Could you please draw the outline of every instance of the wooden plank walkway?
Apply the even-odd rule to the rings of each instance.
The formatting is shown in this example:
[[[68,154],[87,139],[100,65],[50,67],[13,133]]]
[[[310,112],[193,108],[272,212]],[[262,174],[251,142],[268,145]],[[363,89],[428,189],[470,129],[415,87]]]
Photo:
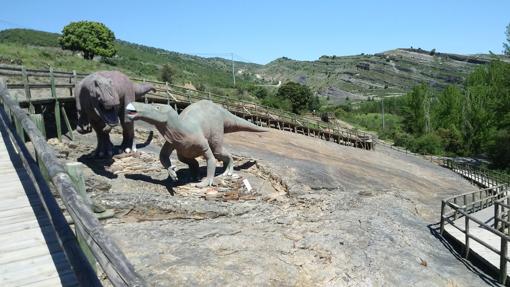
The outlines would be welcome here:
[[[78,286],[74,273],[69,264],[66,257],[57,240],[57,236],[44,210],[41,202],[28,175],[24,169],[18,156],[4,131],[1,131],[0,136],[0,286]]]
[[[499,270],[500,262],[500,256],[491,250],[474,240],[470,238],[470,254],[474,254],[483,259],[489,266],[495,270]],[[475,236],[495,249],[499,251],[501,244],[501,238],[473,221],[470,221],[469,232],[471,235]],[[470,215],[494,227],[494,207],[490,206]],[[448,223],[445,227],[445,231],[463,246],[465,242],[465,234],[455,227]],[[454,221],[456,226],[463,228],[465,227],[465,218],[462,217]],[[507,268],[507,274],[510,274],[510,265]]]

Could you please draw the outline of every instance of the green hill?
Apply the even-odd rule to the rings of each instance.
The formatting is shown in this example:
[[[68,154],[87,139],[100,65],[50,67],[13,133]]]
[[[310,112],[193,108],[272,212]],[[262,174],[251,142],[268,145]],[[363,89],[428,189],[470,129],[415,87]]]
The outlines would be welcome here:
[[[0,63],[24,65],[31,67],[46,68],[52,66],[58,69],[69,70],[75,69],[80,72],[90,72],[103,69],[115,69],[120,70],[130,75],[152,79],[158,79],[162,64],[170,64],[175,72],[174,82],[181,84],[190,82],[200,89],[205,89],[218,93],[237,93],[233,86],[231,61],[220,58],[206,58],[178,53],[117,40],[116,45],[118,52],[116,56],[110,59],[88,61],[71,52],[60,49],[58,42],[58,34],[25,29],[12,29],[0,31]],[[249,73],[238,74],[236,81],[236,87],[241,88],[258,81]],[[250,71],[260,66],[256,64],[239,62],[235,61],[236,70]]]
[[[291,80],[308,85],[313,91],[334,103],[342,103],[348,100],[364,100],[376,96],[398,96],[409,91],[413,87],[421,83],[426,83],[439,89],[447,85],[463,83],[468,73],[478,65],[486,63],[495,57],[508,61],[506,57],[493,55],[474,55],[468,56],[413,49],[397,49],[372,55],[341,56],[323,56],[315,61],[299,61],[286,58],[281,58],[265,65],[261,65],[236,61],[236,88],[233,87],[231,61],[221,58],[207,58],[178,53],[119,40],[116,43],[118,54],[110,59],[88,61],[71,52],[60,49],[57,41],[59,34],[23,29],[0,30],[0,63],[24,65],[31,67],[44,68],[54,67],[58,69],[90,72],[98,70],[117,69],[134,76],[157,80],[162,64],[170,64],[175,72],[174,83],[181,84],[190,82],[198,88],[221,94],[242,95],[251,86],[259,84],[268,85]]]

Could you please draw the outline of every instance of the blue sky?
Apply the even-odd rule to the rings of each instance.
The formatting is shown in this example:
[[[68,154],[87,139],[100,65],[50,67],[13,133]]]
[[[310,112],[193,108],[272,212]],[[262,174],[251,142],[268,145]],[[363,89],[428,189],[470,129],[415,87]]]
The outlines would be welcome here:
[[[109,1],[105,0],[67,1],[4,1],[0,15],[0,29],[23,27],[59,33],[65,25],[72,21],[91,20],[103,22],[111,29],[119,39],[178,52],[211,56],[225,56],[233,51],[237,59],[265,64],[281,56],[302,60],[313,60],[323,55],[350,55],[362,53],[375,53],[399,47],[418,47],[465,54],[494,52],[501,54],[505,28],[510,22],[510,0],[476,1],[472,0],[458,1],[451,0],[405,1],[302,1],[298,0],[216,1],[179,0],[161,1]]]

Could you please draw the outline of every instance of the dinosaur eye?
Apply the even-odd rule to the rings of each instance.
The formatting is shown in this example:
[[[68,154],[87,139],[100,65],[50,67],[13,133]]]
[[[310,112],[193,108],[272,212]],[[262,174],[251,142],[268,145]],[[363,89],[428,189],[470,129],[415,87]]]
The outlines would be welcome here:
[[[159,106],[156,106],[155,109],[158,110],[160,109]]]

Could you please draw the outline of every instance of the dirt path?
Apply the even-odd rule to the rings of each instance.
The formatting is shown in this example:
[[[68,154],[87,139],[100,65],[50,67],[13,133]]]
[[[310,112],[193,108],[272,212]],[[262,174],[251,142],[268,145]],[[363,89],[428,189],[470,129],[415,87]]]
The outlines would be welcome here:
[[[365,151],[286,132],[272,131],[263,134],[241,133],[227,135],[227,147],[236,155],[237,179],[215,179],[219,185],[211,189],[195,189],[187,179],[187,168],[180,164],[178,173],[183,182],[172,188],[157,164],[158,136],[133,159],[119,158],[112,162],[102,162],[80,158],[87,164],[88,186],[96,199],[117,211],[116,217],[105,222],[106,229],[113,235],[142,276],[153,286],[185,285],[200,286],[452,286],[483,286],[484,276],[468,270],[431,232],[429,226],[438,223],[440,200],[449,195],[476,189],[454,173],[423,160],[395,153],[390,150]],[[63,157],[73,161],[92,149],[93,135],[80,138],[78,144],[54,144]],[[246,177],[254,188],[252,192],[246,193],[241,182]],[[139,142],[149,135],[139,126]]]

